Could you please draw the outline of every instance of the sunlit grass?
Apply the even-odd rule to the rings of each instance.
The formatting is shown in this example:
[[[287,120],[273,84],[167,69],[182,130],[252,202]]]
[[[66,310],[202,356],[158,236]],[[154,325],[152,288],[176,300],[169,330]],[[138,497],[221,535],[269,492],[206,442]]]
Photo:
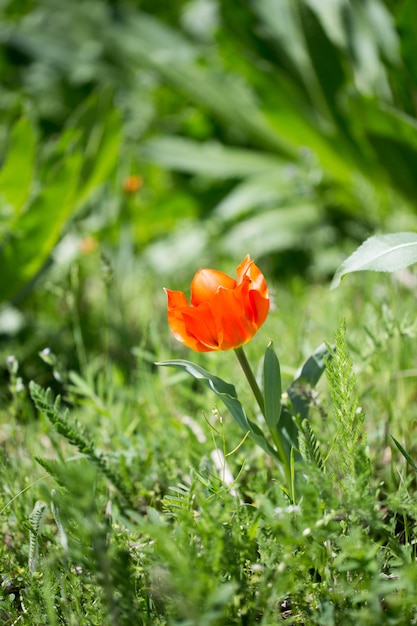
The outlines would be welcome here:
[[[413,459],[414,336],[414,295],[386,276],[349,277],[339,290],[293,282],[270,281],[276,304],[266,323],[246,349],[252,363],[257,363],[271,337],[281,360],[284,381],[288,382],[301,362],[323,339],[332,343],[341,318],[346,318],[348,344],[356,379],[354,392],[365,413],[363,436],[371,466],[364,487],[361,466],[349,489],[341,488],[338,458],[344,451],[332,441],[337,434],[326,380],[321,381],[311,414],[311,425],[329,469],[325,475],[315,464],[306,463],[298,504],[292,508],[281,491],[279,468],[249,441],[208,391],[178,373],[157,370],[154,360],[191,356],[237,386],[241,399],[255,410],[232,352],[191,355],[172,339],[167,325],[161,278],[136,272],[119,277],[115,271],[109,288],[95,291],[99,298],[84,298],[86,286],[102,285],[99,256],[95,271],[84,274],[72,296],[84,310],[81,318],[69,306],[56,326],[69,329],[83,342],[81,352],[67,336],[58,334],[51,349],[60,363],[60,375],[53,377],[53,368],[16,340],[8,346],[19,358],[20,385],[12,385],[2,412],[2,456],[3,612],[5,623],[68,623],[209,624],[274,623],[285,617],[296,624],[372,624],[376,614],[382,623],[405,624],[415,613],[414,592],[414,476],[390,438],[396,437]],[[69,408],[69,425],[78,423],[77,436],[90,439],[111,473],[104,475],[89,453],[70,445],[61,428],[61,435],[29,404],[27,371],[45,387],[51,384]],[[31,296],[33,307],[46,285],[48,308],[60,300],[50,281]],[[31,522],[36,501],[45,502],[45,515],[36,529]],[[130,495],[128,501],[111,476],[115,472]],[[88,336],[94,320],[102,320],[99,333]],[[34,461],[34,456],[44,460],[44,468]],[[47,340],[47,327],[38,342]]]

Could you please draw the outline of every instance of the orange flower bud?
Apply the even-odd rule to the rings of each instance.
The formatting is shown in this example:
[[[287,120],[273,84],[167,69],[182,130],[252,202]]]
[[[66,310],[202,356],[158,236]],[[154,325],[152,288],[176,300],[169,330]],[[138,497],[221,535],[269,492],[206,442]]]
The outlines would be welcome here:
[[[92,252],[97,249],[98,245],[98,243],[97,239],[92,236],[87,236],[83,238],[82,238],[79,244],[79,248],[81,253],[84,254],[88,254]]]
[[[143,180],[140,176],[136,175],[129,175],[123,182],[123,189],[126,193],[130,194],[134,193],[138,191],[142,188],[143,184]]]
[[[201,269],[196,273],[191,284],[191,305],[183,292],[165,289],[168,300],[168,321],[172,332],[177,339],[188,347],[199,352],[234,349],[248,342],[267,319],[270,303],[265,278],[248,254],[237,268],[237,280],[217,270]]]

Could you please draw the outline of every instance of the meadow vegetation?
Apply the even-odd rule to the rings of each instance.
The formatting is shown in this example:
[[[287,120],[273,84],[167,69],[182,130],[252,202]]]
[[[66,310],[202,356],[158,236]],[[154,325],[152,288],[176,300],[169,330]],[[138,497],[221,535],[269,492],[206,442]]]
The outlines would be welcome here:
[[[417,587],[416,304],[417,284],[413,267],[393,274],[362,272],[348,276],[332,291],[329,285],[339,265],[364,239],[375,234],[417,230],[416,8],[414,0],[293,0],[259,0],[242,4],[218,0],[78,2],[5,0],[0,7],[0,461],[0,623],[7,625],[126,626],[270,626],[281,623],[309,626],[407,626],[417,623]],[[288,491],[282,464],[239,427],[219,396],[185,371],[156,365],[165,360],[186,359],[233,385],[251,420],[263,431],[265,425],[233,351],[194,352],[176,341],[168,327],[165,288],[186,291],[197,268],[216,268],[231,275],[248,253],[265,275],[272,301],[268,318],[244,349],[259,381],[265,351],[271,339],[279,358],[284,392],[303,364],[324,341],[328,351],[322,376],[314,387],[303,381],[301,415],[295,411],[296,437],[291,453],[292,491]]]

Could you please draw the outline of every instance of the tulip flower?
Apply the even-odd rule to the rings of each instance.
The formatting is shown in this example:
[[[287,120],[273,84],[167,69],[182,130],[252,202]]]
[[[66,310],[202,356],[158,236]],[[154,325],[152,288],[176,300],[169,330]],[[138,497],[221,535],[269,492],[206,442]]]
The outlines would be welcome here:
[[[323,345],[306,361],[284,395],[289,401],[283,402],[281,373],[279,362],[271,340],[267,345],[263,362],[262,379],[258,381],[245,354],[244,346],[254,335],[266,320],[270,304],[266,281],[260,270],[248,254],[237,268],[237,279],[219,271],[211,269],[200,269],[195,275],[191,283],[190,303],[183,292],[165,289],[168,301],[168,320],[170,328],[176,339],[197,352],[228,350],[234,351],[260,411],[256,420],[251,419],[238,398],[235,386],[188,360],[178,359],[161,362],[157,365],[170,366],[186,372],[209,388],[221,399],[239,426],[246,433],[242,443],[248,436],[269,455],[281,464],[284,483],[281,487],[293,505],[297,502],[296,481],[296,460],[299,453],[298,427],[306,420],[310,404],[303,391],[305,384],[315,386],[325,368],[326,358],[330,357],[329,351]]]
[[[222,272],[210,269],[200,269],[195,275],[191,284],[191,303],[189,304],[183,292],[165,289],[168,300],[168,321],[172,332],[177,339],[188,347],[198,352],[236,349],[248,342],[265,322],[269,309],[269,297],[265,278],[248,254],[237,268],[237,280]]]

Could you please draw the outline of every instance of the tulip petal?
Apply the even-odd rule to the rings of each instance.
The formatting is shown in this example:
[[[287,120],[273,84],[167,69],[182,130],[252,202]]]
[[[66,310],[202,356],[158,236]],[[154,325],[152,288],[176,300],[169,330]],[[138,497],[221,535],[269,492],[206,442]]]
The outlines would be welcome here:
[[[168,321],[171,331],[176,339],[188,347],[198,352],[202,352],[211,351],[213,348],[207,346],[200,342],[198,338],[190,334],[186,320],[183,313],[178,311],[168,311]]]
[[[190,307],[183,292],[165,289],[168,301],[168,321],[171,331],[176,339],[188,347],[200,353],[214,349],[201,343],[197,336],[190,331],[187,325],[188,320],[185,314],[189,311],[195,310],[191,307]]]
[[[246,255],[246,256],[242,262],[237,266],[236,270],[238,278],[238,283],[242,282],[243,278],[247,273],[249,269],[254,263],[255,262],[251,259],[250,255]]]
[[[251,281],[251,290],[254,290],[260,293],[264,298],[268,298],[268,291],[266,281],[263,274],[255,264],[256,263],[252,263],[247,274]]]
[[[213,316],[210,305],[204,303],[196,307],[190,307],[183,311],[182,315],[188,337],[200,343],[202,347],[197,351],[213,351],[221,349],[219,345],[219,340],[216,320]],[[183,342],[188,345],[186,341]]]
[[[250,257],[248,254],[237,268],[238,282],[239,285],[242,282],[244,277],[248,276],[252,282],[251,289],[254,289],[260,292],[264,297],[268,298],[268,293],[266,281],[263,274]]]
[[[246,309],[244,298],[242,298],[242,288],[239,287],[234,290],[229,290],[221,288],[210,303],[210,307],[217,325],[220,349],[227,350],[238,347],[249,341],[256,332],[257,328],[248,315]]]
[[[253,321],[259,329],[263,324],[267,318],[270,306],[270,302],[268,297],[264,297],[261,293],[255,290],[251,289],[249,292],[249,297],[252,309]]]
[[[164,290],[167,296],[168,304],[168,309],[172,309],[181,307],[185,307],[189,306],[184,292],[171,290],[164,288]]]
[[[227,289],[234,289],[236,285],[236,281],[228,275],[220,271],[209,269],[200,269],[195,275],[191,284],[191,303],[194,307],[204,302],[209,302],[214,296],[219,288],[219,287],[223,287]]]

